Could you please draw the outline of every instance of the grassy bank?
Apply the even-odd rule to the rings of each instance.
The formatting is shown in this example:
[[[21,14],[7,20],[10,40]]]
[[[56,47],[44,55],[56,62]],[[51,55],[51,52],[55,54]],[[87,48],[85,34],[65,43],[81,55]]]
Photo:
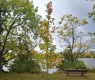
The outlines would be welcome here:
[[[25,73],[19,74],[15,73],[9,74],[0,73],[0,80],[46,80],[46,74],[45,73],[33,74]],[[71,75],[67,76],[62,72],[59,73],[51,74],[48,75],[48,80],[95,80],[95,73],[87,73],[83,76],[77,75]]]

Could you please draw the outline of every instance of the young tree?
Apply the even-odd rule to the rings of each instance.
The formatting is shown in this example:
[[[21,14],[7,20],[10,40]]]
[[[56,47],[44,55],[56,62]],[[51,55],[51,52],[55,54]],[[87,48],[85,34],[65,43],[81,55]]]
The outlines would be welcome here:
[[[47,67],[44,67],[47,69],[47,73],[48,73],[48,69],[51,68],[53,68],[56,61],[56,57],[57,58],[61,59],[60,56],[55,57],[57,56],[56,55],[54,51],[56,48],[55,44],[54,46],[52,42],[53,40],[51,33],[51,30],[50,29],[52,24],[54,20],[54,18],[51,18],[52,8],[52,2],[50,2],[46,5],[47,9],[46,11],[47,13],[46,18],[44,20],[38,28],[40,35],[40,36],[42,39],[43,40],[42,43],[39,44],[40,49],[42,50],[42,54],[39,55],[42,56],[40,59],[42,58],[41,62],[43,62],[41,64]],[[54,61],[55,58],[55,63]]]
[[[82,52],[88,49],[89,47],[89,43],[88,45],[87,41],[83,40],[84,35],[85,36],[83,32],[79,31],[79,27],[82,26],[86,25],[87,23],[87,21],[85,19],[81,20],[80,20],[76,17],[74,17],[74,16],[70,14],[71,15],[65,15],[62,17],[60,22],[58,23],[61,25],[62,23],[62,26],[60,26],[59,26],[57,30],[58,34],[58,39],[60,39],[60,41],[64,42],[68,47],[70,51],[70,57],[69,58],[71,63],[73,60],[73,56],[72,58],[73,51],[77,49],[78,53],[77,51],[78,55],[77,53],[76,56],[75,61],[77,57],[81,50],[81,52]]]
[[[2,70],[2,68],[4,64],[3,59],[5,56],[6,55],[10,55],[9,51],[10,53],[10,51],[13,52],[12,55],[17,51],[18,51],[18,50],[17,46],[19,45],[19,41],[18,40],[17,41],[18,37],[22,36],[19,34],[21,34],[27,30],[28,30],[28,33],[30,33],[26,35],[33,34],[32,32],[34,32],[36,34],[37,27],[40,21],[40,17],[37,13],[38,10],[37,7],[35,9],[32,1],[31,3],[29,0],[15,0],[17,1],[11,0],[0,0],[0,73]],[[5,59],[5,62],[9,60],[7,60]],[[23,41],[21,40],[21,42],[25,42]],[[2,31],[1,29],[2,27]],[[10,57],[9,61],[10,59],[11,59]]]
[[[42,22],[40,26],[38,28],[40,35],[41,39],[42,37],[43,43],[40,43],[39,46],[42,51],[43,49],[43,55],[44,53],[46,57],[45,61],[46,59],[47,70],[47,74],[48,72],[48,71],[50,63],[49,59],[53,57],[49,55],[51,54],[50,53],[54,51],[55,49],[55,45],[52,44],[52,37],[50,33],[50,27],[52,26],[50,26],[53,22],[53,20],[55,19],[51,18],[52,8],[52,2],[49,2],[46,6],[47,8],[46,13],[47,11],[46,19],[43,21]]]

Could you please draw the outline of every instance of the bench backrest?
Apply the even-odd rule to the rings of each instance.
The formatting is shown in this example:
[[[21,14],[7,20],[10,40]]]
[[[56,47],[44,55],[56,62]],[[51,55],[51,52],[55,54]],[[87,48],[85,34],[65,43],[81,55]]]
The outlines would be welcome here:
[[[87,70],[80,69],[70,70],[66,69],[68,70],[65,70],[65,72],[87,72]]]

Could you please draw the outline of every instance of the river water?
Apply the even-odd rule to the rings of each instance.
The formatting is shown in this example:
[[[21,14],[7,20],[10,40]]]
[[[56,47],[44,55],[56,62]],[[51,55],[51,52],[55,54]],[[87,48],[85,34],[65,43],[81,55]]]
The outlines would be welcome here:
[[[82,60],[87,67],[88,68],[95,68],[95,58],[80,58],[77,60]]]

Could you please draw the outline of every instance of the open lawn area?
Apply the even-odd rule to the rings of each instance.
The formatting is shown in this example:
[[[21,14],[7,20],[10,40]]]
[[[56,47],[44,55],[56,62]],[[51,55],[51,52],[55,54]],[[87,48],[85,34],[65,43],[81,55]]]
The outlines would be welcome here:
[[[0,80],[46,80],[46,76],[47,77],[45,73],[33,74],[28,73],[24,73],[18,74],[20,73],[16,74],[18,73],[12,73],[8,74],[0,73]],[[67,76],[62,72],[58,73],[50,74],[48,76],[48,80],[95,80],[95,73],[87,73],[83,76],[77,75],[71,75]]]

